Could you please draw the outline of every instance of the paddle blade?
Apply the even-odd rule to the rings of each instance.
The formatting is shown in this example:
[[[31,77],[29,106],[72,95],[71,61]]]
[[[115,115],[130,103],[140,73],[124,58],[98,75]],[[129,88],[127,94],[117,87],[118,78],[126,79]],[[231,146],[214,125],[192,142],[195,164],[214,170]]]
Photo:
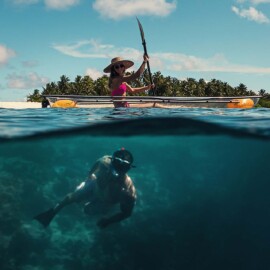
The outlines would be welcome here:
[[[34,217],[34,219],[35,219],[41,223],[44,227],[47,227],[50,223],[54,217],[56,213],[53,208],[50,209]]]
[[[143,43],[145,40],[143,28],[138,18],[136,17],[140,31],[141,36]]]

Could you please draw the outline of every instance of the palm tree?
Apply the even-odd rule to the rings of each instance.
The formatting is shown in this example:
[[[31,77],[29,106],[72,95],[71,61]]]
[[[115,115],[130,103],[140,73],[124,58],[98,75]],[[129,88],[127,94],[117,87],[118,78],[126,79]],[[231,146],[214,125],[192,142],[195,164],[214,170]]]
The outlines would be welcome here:
[[[239,86],[238,85],[235,89],[236,91],[236,95],[242,96],[247,95],[247,91],[248,93],[247,88],[243,83],[240,83]]]
[[[82,82],[82,87],[81,91],[83,92],[80,92],[84,95],[96,95],[96,93],[94,87],[94,80],[89,76],[87,75],[83,77]]]
[[[156,86],[156,95],[161,96],[219,96],[256,95],[252,90],[248,90],[246,86],[242,83],[238,86],[234,88],[227,83],[219,80],[213,79],[209,82],[206,82],[203,78],[197,81],[193,78],[187,78],[187,80],[180,80],[176,78],[168,76],[166,77],[161,74],[161,72],[155,72],[153,75],[153,80]],[[108,77],[105,75],[94,81],[90,76],[85,76],[83,77],[79,75],[75,78],[74,82],[70,82],[70,80],[66,75],[62,75],[59,81],[46,84],[41,94],[40,94],[38,89],[34,90],[33,94],[27,97],[29,101],[34,101],[42,97],[42,95],[62,95],[66,94],[89,95],[109,95],[111,94],[108,88]],[[150,83],[149,74],[147,73],[130,84],[133,87],[140,87]],[[263,88],[262,88],[259,92],[265,99],[270,97]]]
[[[27,101],[36,102],[41,102],[42,98],[41,94],[40,94],[38,89],[35,89],[33,94],[32,95],[28,95],[27,97]]]
[[[70,80],[67,76],[63,75],[60,77],[60,81],[57,82],[57,85],[59,90],[59,94],[69,94],[71,89],[70,84],[69,85]]]
[[[94,83],[94,89],[97,95],[104,96],[108,96],[110,95],[110,91],[108,85],[108,77],[104,75],[104,76],[101,77],[97,79]]]
[[[59,94],[59,89],[56,83],[52,82],[51,83],[47,83],[45,87],[43,87],[42,95],[49,95],[49,94],[51,95],[56,94],[54,95]]]
[[[266,90],[262,89],[261,89],[258,94],[263,97],[266,95]]]

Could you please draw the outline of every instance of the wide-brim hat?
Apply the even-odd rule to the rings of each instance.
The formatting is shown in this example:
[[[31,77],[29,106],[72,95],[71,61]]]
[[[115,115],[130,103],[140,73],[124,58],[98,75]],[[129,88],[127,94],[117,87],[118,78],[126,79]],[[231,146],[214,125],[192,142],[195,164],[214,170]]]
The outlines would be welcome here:
[[[125,67],[125,69],[127,69],[133,66],[134,64],[135,63],[129,60],[126,60],[121,57],[116,57],[111,60],[111,64],[106,67],[103,71],[105,72],[103,73],[110,73],[111,71],[111,67],[119,63],[122,63]]]

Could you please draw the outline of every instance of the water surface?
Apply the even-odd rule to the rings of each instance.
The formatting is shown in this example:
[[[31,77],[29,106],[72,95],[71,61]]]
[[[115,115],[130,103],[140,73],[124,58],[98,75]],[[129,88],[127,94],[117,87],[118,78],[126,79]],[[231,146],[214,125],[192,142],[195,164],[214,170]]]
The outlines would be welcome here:
[[[218,109],[185,109],[167,110],[159,109],[131,110],[47,109],[8,110],[0,109],[0,198],[1,202],[0,215],[0,269],[76,269],[80,270],[97,269],[199,269],[269,269],[270,213],[268,165],[270,148],[269,133],[269,109],[238,110]],[[97,228],[95,216],[84,215],[82,204],[71,205],[58,214],[47,230],[43,228],[32,219],[34,215],[52,206],[86,178],[89,170],[96,159],[105,154],[111,154],[120,147],[124,147],[133,153],[136,167],[129,172],[137,189],[138,199],[133,214],[130,219],[102,230]]]

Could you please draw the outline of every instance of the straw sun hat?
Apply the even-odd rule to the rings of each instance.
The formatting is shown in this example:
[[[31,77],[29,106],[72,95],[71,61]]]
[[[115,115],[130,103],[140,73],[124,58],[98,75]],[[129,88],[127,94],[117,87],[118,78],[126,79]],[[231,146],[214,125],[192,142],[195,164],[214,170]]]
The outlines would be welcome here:
[[[111,60],[111,64],[110,64],[103,70],[105,74],[106,73],[110,73],[111,71],[111,67],[119,63],[120,63],[124,64],[125,68],[126,69],[127,69],[134,65],[134,62],[130,61],[131,60],[126,60],[120,57],[116,57]]]

